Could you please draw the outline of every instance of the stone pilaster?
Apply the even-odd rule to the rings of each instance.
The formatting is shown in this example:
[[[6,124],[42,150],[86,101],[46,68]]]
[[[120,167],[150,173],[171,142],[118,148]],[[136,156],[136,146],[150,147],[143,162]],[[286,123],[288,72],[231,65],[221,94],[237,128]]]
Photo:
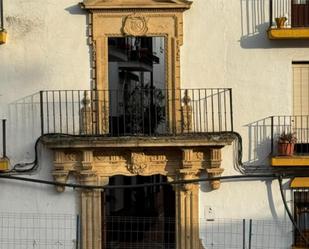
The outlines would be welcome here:
[[[176,210],[177,208],[176,217],[177,249],[186,249],[199,248],[199,227],[198,218],[199,212],[198,205],[199,191],[199,187],[198,183],[188,183],[190,184],[178,185],[176,188]],[[195,179],[197,176],[197,172],[189,169],[182,169],[179,171],[180,179],[184,180]]]
[[[101,194],[102,190],[94,189],[83,189],[81,192],[81,205],[82,227],[82,249],[102,249],[102,223]],[[86,185],[99,185],[103,186],[108,184],[108,178],[99,178],[93,171],[85,170],[80,173],[80,180],[81,184]]]

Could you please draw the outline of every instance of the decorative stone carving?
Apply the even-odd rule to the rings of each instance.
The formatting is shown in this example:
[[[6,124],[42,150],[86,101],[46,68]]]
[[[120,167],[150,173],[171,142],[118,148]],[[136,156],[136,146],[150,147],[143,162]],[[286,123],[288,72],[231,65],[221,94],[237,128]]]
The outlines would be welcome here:
[[[131,160],[129,164],[127,166],[129,171],[133,174],[134,174],[138,175],[143,173],[147,166],[147,159],[144,153],[140,152],[139,153],[135,152],[132,152],[131,155]]]
[[[222,159],[221,156],[221,148],[211,148],[210,151],[210,164],[211,168],[215,168],[220,167]]]
[[[130,15],[124,18],[123,23],[123,32],[125,35],[134,36],[142,36],[146,34],[148,30],[147,24],[148,20],[146,17],[139,14],[132,14],[134,15]]]
[[[82,170],[91,170],[93,167],[93,152],[90,150],[84,150],[83,153],[83,159],[81,163],[82,165]]]
[[[192,132],[192,112],[191,99],[188,94],[188,92],[189,91],[185,90],[183,99],[182,100],[183,104],[182,109],[182,132],[187,133]]]
[[[99,151],[101,152],[96,151],[94,154],[94,160],[98,162],[107,162],[113,164],[121,163],[126,161],[125,156],[120,153],[118,153],[111,151]]]
[[[217,177],[221,176],[222,172],[223,174],[224,169],[222,168],[209,168],[211,169],[206,169],[207,172],[209,177]],[[221,184],[220,180],[214,180],[210,182],[210,184],[213,190],[219,189]]]

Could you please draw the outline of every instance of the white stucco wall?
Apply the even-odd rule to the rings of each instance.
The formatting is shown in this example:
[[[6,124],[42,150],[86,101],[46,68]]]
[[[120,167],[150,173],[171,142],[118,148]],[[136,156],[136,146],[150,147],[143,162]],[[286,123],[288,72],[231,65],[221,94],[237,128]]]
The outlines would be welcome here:
[[[4,15],[5,27],[8,33],[8,42],[0,47],[1,64],[0,69],[0,119],[7,119],[8,132],[7,137],[7,155],[10,159],[12,165],[18,162],[28,162],[33,160],[35,139],[40,135],[38,92],[42,90],[57,89],[89,89],[90,83],[90,69],[89,50],[86,33],[87,21],[87,13],[79,9],[78,2],[73,0],[59,1],[44,1],[32,0],[28,1],[18,0],[4,0]],[[79,208],[78,201],[78,193],[72,190],[68,190],[62,194],[57,193],[53,187],[39,184],[0,180],[0,193],[1,199],[0,212],[67,214],[76,214]],[[39,150],[39,158],[40,164],[38,172],[31,177],[51,180],[52,156],[51,152],[43,148]]]
[[[269,144],[270,132],[264,126],[271,123],[265,119],[273,115],[292,115],[292,61],[309,61],[308,46],[305,41],[270,41],[267,37],[266,31],[268,26],[268,1],[234,0],[230,1],[220,0],[195,0],[190,10],[185,12],[184,25],[185,40],[181,52],[181,74],[183,87],[225,87],[233,89],[234,130],[242,135],[243,141],[243,161],[246,168],[257,165],[267,168],[270,150]],[[256,181],[243,181],[235,180],[223,182],[221,188],[216,191],[210,191],[206,184],[201,184],[200,197],[200,218],[214,218],[239,219],[288,220],[280,195],[278,182],[266,180]],[[226,169],[222,175],[235,175],[240,173],[232,166],[233,157],[232,146],[223,149],[223,156],[222,167]],[[285,193],[289,206],[291,203],[291,193],[288,187],[290,183],[284,182]],[[262,133],[267,130],[266,134]]]
[[[240,0],[194,0],[191,9],[184,14],[184,44],[181,50],[181,68],[182,86],[191,88],[218,87],[233,88],[234,130],[240,133],[243,138],[244,163],[248,165],[266,165],[269,151],[258,146],[268,139],[257,132],[256,123],[272,115],[292,114],[292,61],[309,60],[307,41],[269,41],[266,35],[268,16],[267,1]],[[4,0],[5,11],[5,24],[9,37],[7,44],[0,45],[1,64],[0,69],[0,118],[8,118],[8,154],[12,163],[33,160],[35,137],[39,136],[37,95],[31,96],[41,90],[52,89],[86,89],[90,87],[90,57],[87,42],[87,14],[78,7],[78,1],[72,0],[57,1],[51,0],[44,1],[36,0]],[[211,191],[202,184],[200,194],[200,218],[207,218],[209,207],[213,210],[212,218],[261,219],[286,219],[277,182],[262,181],[234,181],[224,182],[219,190]],[[62,194],[57,194],[52,187],[33,184],[0,180],[0,194],[1,198],[0,211],[22,211],[52,213],[76,213],[78,208],[78,195],[69,190]],[[40,154],[40,170],[34,177],[42,179],[51,179],[51,152],[43,149]],[[240,174],[233,166],[233,146],[223,149],[223,160],[222,165],[225,169],[224,175]],[[259,14],[253,15],[252,11],[246,12],[246,4],[254,8]],[[291,200],[290,192],[286,190],[287,200]]]

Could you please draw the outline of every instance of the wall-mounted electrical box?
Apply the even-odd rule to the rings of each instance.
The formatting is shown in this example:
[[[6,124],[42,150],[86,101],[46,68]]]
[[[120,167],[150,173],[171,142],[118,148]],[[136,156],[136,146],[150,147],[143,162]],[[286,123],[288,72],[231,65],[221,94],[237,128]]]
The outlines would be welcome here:
[[[6,43],[7,39],[7,32],[3,30],[4,31],[0,31],[0,44],[2,44]]]
[[[9,168],[9,159],[5,158],[0,158],[0,171],[7,171]]]

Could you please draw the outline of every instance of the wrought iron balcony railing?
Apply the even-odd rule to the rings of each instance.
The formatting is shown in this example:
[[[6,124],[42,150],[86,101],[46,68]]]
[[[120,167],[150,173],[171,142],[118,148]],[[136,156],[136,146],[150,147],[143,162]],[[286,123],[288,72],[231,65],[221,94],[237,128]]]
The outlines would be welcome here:
[[[270,28],[274,27],[279,27],[281,22],[281,28],[309,27],[309,0],[270,0],[269,16],[270,20]]]
[[[298,116],[272,116],[270,120],[271,120],[271,151],[273,155],[278,155],[278,149],[277,147],[280,136],[284,135],[293,139],[295,143],[294,146],[294,154],[302,155],[309,154],[309,115],[300,115]]]
[[[233,127],[232,96],[232,89],[189,89],[173,90],[163,89],[135,88],[130,90],[66,90],[44,91],[40,91],[41,130],[42,134],[53,133],[60,133],[84,136],[153,136],[219,132],[232,131]]]

